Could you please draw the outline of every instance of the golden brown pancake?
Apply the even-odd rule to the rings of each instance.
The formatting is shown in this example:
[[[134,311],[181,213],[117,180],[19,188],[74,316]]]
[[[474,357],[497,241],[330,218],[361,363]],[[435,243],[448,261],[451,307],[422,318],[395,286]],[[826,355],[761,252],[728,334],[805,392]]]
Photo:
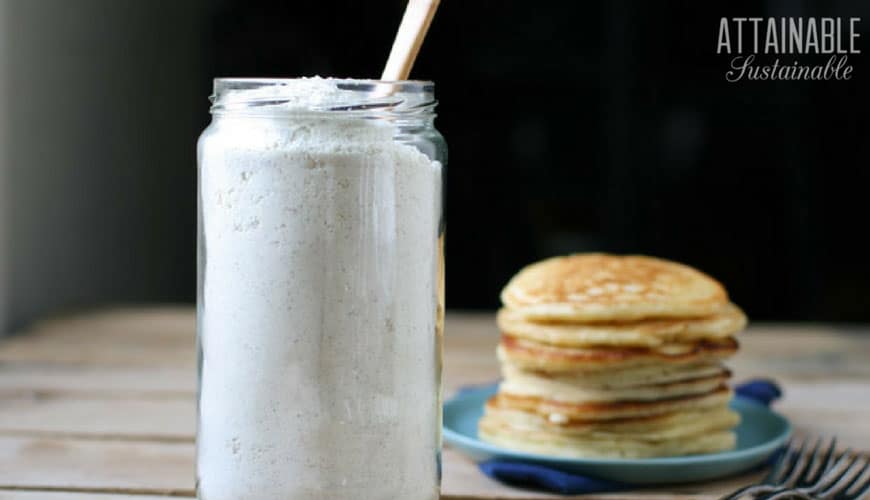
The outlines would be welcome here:
[[[504,378],[499,389],[500,393],[516,396],[534,396],[562,402],[578,403],[632,401],[656,401],[664,399],[708,393],[726,383],[730,375],[725,369],[713,375],[690,379],[653,383],[641,383],[633,386],[617,387],[599,387],[577,384],[583,377],[549,377],[545,374],[538,374],[507,368],[504,371]]]
[[[746,316],[735,304],[727,304],[716,315],[697,318],[658,318],[627,322],[569,323],[546,321],[530,321],[522,314],[504,307],[497,314],[497,323],[503,333],[513,337],[522,338],[552,345],[570,347],[613,346],[624,347],[654,347],[668,343],[719,339],[731,336],[743,329],[746,323]]]
[[[624,347],[620,348],[574,348],[554,346],[523,339],[502,335],[497,351],[499,358],[523,369],[550,373],[577,372],[597,370],[620,370],[634,367],[667,364],[693,364],[714,362],[729,357],[735,353],[738,347],[736,340],[730,337],[722,340],[703,340],[681,344],[668,344],[651,348]]]
[[[519,272],[502,291],[501,298],[505,306],[528,319],[577,322],[614,321],[630,321],[646,318],[682,318],[711,316],[720,312],[729,302],[724,288],[712,278],[690,267],[666,260],[644,256],[620,256],[604,254],[577,254],[571,256],[551,258],[528,266]]]
[[[719,362],[691,364],[660,364],[634,367],[622,370],[609,371],[605,370],[590,370],[579,372],[556,373],[528,370],[523,370],[509,362],[502,361],[501,365],[503,378],[511,378],[513,373],[519,372],[525,375],[545,378],[561,384],[566,384],[583,388],[612,389],[650,385],[698,379],[723,375],[730,378],[730,372]]]
[[[692,411],[676,412],[647,417],[629,418],[587,422],[570,422],[566,423],[554,422],[537,414],[503,407],[494,400],[486,404],[485,418],[491,422],[496,422],[516,428],[548,432],[565,436],[593,438],[608,438],[631,437],[651,441],[671,439],[695,435],[700,433],[729,430],[739,423],[741,416],[724,405]]]
[[[680,411],[691,411],[725,405],[730,400],[732,392],[725,384],[707,393],[676,397],[651,401],[631,401],[574,403],[533,396],[518,396],[500,392],[495,397],[493,403],[505,408],[535,413],[555,422],[564,423],[633,418],[660,415]]]
[[[740,417],[727,407],[732,394],[726,383],[731,374],[720,363],[739,349],[733,336],[745,327],[746,317],[716,280],[686,265],[652,257],[579,254],[540,261],[521,270],[502,291],[503,308],[496,319],[503,334],[497,350],[504,379],[497,394],[488,402],[479,426],[480,438],[505,447],[548,455],[583,457],[648,457],[710,452],[732,448],[736,444],[733,429]]]
[[[638,458],[672,456],[715,452],[734,448],[736,441],[736,435],[728,430],[716,430],[667,439],[645,439],[639,436],[628,435],[598,436],[569,435],[526,427],[516,426],[511,423],[486,414],[479,423],[478,433],[481,439],[505,448],[518,450],[548,456],[610,458]]]

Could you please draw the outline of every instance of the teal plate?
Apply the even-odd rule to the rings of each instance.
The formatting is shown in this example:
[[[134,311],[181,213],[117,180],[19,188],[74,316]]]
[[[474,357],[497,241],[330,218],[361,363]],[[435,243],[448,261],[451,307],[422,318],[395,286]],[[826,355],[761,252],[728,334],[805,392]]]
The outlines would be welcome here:
[[[506,449],[480,441],[477,435],[477,424],[483,412],[484,403],[498,390],[496,385],[483,387],[466,389],[445,403],[443,416],[445,441],[478,462],[495,458],[543,465],[564,471],[633,484],[649,484],[700,481],[727,476],[752,468],[761,464],[785,443],[791,432],[791,427],[784,417],[753,401],[737,397],[731,402],[731,407],[741,415],[741,422],[737,428],[737,449],[718,453],[646,459],[612,459],[566,458],[534,454]]]

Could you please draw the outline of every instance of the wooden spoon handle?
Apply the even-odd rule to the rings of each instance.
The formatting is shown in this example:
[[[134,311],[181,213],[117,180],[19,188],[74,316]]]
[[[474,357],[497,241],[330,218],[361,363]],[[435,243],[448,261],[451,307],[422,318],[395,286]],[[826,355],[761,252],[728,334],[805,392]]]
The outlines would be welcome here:
[[[381,77],[383,81],[407,80],[410,72],[438,6],[441,0],[409,0],[387,62]]]

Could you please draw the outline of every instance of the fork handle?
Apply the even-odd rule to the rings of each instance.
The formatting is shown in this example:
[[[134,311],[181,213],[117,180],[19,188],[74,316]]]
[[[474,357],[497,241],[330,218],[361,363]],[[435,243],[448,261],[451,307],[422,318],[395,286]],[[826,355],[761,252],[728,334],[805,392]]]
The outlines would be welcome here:
[[[720,498],[719,500],[736,500],[747,495],[754,497],[760,494],[771,494],[776,488],[775,486],[767,485],[750,485],[741,488]]]
[[[766,498],[764,499],[771,498],[771,495],[779,495],[791,489],[786,487],[764,484],[759,485],[752,485],[741,488],[727,495],[720,498],[720,500],[736,500],[745,496],[749,496],[755,499]],[[796,496],[793,498],[812,498],[805,495],[803,497]],[[777,498],[790,498],[785,496]]]
[[[764,498],[764,500],[788,500],[792,499],[805,500],[813,500],[817,498],[810,495],[803,491],[796,489],[782,489],[782,491],[773,494],[769,496],[763,497],[756,497],[757,499]]]
[[[789,499],[808,500],[815,500],[813,497],[804,492],[797,489],[779,486],[767,485],[751,485],[737,490],[730,494],[721,498],[720,500],[736,500],[745,496],[749,496],[756,500],[785,500]]]

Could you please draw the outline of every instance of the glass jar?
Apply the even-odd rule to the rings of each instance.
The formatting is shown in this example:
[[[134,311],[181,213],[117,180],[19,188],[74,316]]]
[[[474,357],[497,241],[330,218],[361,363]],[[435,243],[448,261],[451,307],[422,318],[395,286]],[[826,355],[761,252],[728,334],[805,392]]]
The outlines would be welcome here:
[[[216,79],[211,122],[198,142],[199,185],[198,304],[199,390],[197,450],[197,497],[207,500],[381,499],[426,500],[438,498],[440,471],[440,382],[443,317],[443,236],[442,199],[446,144],[434,127],[434,86],[431,82],[312,79]]]

